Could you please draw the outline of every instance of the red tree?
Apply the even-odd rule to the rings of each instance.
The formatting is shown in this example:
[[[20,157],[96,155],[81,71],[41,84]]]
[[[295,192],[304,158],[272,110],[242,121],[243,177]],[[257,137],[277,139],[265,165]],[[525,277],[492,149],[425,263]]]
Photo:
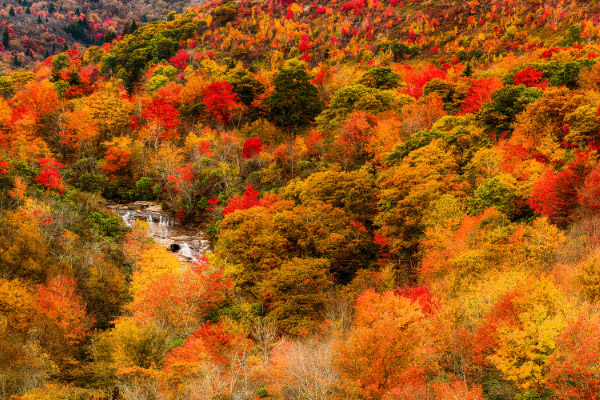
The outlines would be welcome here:
[[[461,107],[463,113],[477,113],[485,103],[490,102],[492,94],[503,86],[501,81],[497,78],[489,78],[487,79],[476,79],[472,81],[466,97]]]
[[[193,182],[195,177],[190,163],[187,167],[180,167],[176,168],[176,173],[170,175],[166,177],[167,181],[168,181],[174,185],[175,190],[179,192],[184,190],[185,187],[189,185]]]
[[[205,91],[203,101],[210,114],[224,124],[228,123],[229,121],[232,108],[238,105],[237,101],[239,96],[233,91],[233,87],[226,81],[211,83]]]
[[[187,62],[189,58],[189,53],[185,50],[181,49],[176,53],[177,54],[168,61],[175,67],[180,70],[184,70],[187,66],[186,62]]]
[[[105,174],[112,178],[116,177],[118,175],[127,173],[129,163],[130,159],[132,153],[127,150],[117,148],[112,145],[107,151],[102,164],[100,164],[100,168],[102,169]]]
[[[64,332],[69,341],[74,344],[83,340],[90,333],[90,329],[94,322],[93,318],[88,316],[82,299],[76,292],[76,285],[73,278],[64,276],[58,276],[51,279],[45,284],[39,287],[37,293],[37,304],[51,320],[55,322]]]
[[[227,200],[227,203],[223,211],[223,216],[230,214],[237,210],[241,210],[248,209],[255,206],[267,206],[271,204],[275,201],[275,197],[271,195],[267,195],[259,200],[259,193],[250,183],[245,189],[244,193],[241,196],[236,194],[231,198]]]
[[[554,354],[548,375],[549,385],[554,392],[557,400],[600,400],[600,372],[598,368],[598,356],[600,352],[600,343],[598,339],[600,332],[600,322],[597,317],[590,320],[588,315],[583,315],[573,323],[557,338],[557,349]]]
[[[146,118],[149,122],[141,134],[156,147],[160,141],[180,136],[176,129],[180,122],[178,110],[173,105],[166,103],[163,98],[152,99],[152,101],[146,105],[140,117]]]
[[[179,363],[188,363],[201,361],[207,355],[210,357],[211,361],[220,364],[229,362],[230,353],[243,338],[227,331],[221,322],[215,324],[205,323],[187,339],[182,347],[175,348],[171,353],[166,356],[165,368],[169,368]]]
[[[1,158],[0,159],[0,174],[4,175],[7,174],[8,174],[11,163]]]
[[[578,152],[576,160],[572,162],[562,171],[555,173],[552,169],[548,169],[542,177],[534,184],[530,201],[530,206],[537,212],[547,217],[554,223],[560,226],[565,226],[572,220],[572,216],[578,204],[578,189],[583,185],[585,177],[590,173],[591,168],[588,162],[589,153]]]
[[[299,46],[299,51],[302,52],[306,52],[306,51],[311,49],[312,48],[308,35],[305,33],[304,33],[301,38],[301,40]]]
[[[256,137],[257,138],[250,138],[245,141],[243,145],[242,158],[247,159],[251,158],[259,154],[262,150],[262,142],[260,138]]]
[[[514,84],[517,85],[522,84],[529,87],[537,87],[543,90],[547,85],[549,80],[543,80],[542,82],[543,71],[539,71],[532,67],[527,67],[522,70],[516,73],[514,79]]]
[[[584,212],[590,214],[597,214],[600,210],[600,166],[597,166],[585,179],[583,186],[578,193],[578,202]]]
[[[405,93],[413,97],[418,98],[422,97],[422,90],[425,84],[436,78],[445,79],[447,74],[445,70],[438,69],[435,65],[431,64],[419,71],[415,70],[409,66],[403,78],[407,85]]]
[[[203,140],[198,143],[198,153],[201,154],[206,157],[210,157],[214,154],[213,153],[211,149],[211,142],[208,140]]]
[[[49,189],[59,191],[62,195],[66,186],[62,185],[62,178],[57,170],[60,168],[64,168],[64,165],[50,158],[41,158],[37,160],[40,164],[40,173],[38,177],[34,179],[36,183],[43,185]]]
[[[402,287],[398,288],[398,294],[403,297],[408,299],[415,303],[419,304],[421,306],[421,310],[426,314],[430,314],[439,308],[439,303],[432,292],[431,292],[427,286],[423,285],[418,285],[413,287],[409,286]]]

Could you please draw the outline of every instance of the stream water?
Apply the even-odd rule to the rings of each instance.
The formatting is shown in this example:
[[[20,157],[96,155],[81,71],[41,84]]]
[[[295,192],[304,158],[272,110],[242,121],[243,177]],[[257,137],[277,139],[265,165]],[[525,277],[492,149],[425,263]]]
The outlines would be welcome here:
[[[203,256],[206,251],[210,249],[210,245],[205,233],[197,227],[187,226],[182,225],[176,218],[162,211],[161,206],[151,202],[141,201],[127,204],[111,204],[106,206],[121,217],[127,226],[132,227],[135,220],[145,220],[148,224],[149,232],[157,244],[161,245],[177,255],[183,261],[193,261]]]

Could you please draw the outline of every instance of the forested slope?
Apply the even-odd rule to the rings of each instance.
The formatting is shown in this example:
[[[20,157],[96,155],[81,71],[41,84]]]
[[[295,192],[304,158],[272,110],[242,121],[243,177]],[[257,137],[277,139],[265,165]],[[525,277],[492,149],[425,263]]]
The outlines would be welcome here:
[[[600,395],[599,347],[600,77],[597,4],[583,1],[400,1],[354,0],[350,2],[211,2],[148,24],[100,46],[72,46],[27,70],[0,76],[0,398],[20,399],[506,399],[597,399]],[[213,247],[200,261],[184,262],[151,240],[145,221],[129,227],[106,204],[138,201],[156,202],[189,228],[205,229]]]

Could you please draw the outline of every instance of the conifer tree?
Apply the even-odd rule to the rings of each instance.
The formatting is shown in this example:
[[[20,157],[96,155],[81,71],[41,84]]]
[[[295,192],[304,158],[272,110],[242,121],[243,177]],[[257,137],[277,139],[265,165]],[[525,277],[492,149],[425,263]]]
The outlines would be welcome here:
[[[292,132],[309,123],[322,111],[323,105],[318,95],[318,90],[310,81],[310,77],[306,70],[306,64],[296,59],[291,59],[286,62],[284,66],[274,80],[275,89],[267,101],[269,109],[270,118],[275,124],[287,129]]]

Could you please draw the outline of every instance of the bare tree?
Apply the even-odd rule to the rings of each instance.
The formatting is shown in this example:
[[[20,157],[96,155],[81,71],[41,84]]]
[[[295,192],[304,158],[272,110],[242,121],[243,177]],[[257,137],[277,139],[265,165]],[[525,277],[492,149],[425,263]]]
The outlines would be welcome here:
[[[331,337],[326,339],[313,338],[302,340],[282,340],[273,352],[269,377],[282,398],[289,400],[320,400],[330,398],[339,379],[338,375],[333,366],[333,357],[332,346],[335,338]]]

